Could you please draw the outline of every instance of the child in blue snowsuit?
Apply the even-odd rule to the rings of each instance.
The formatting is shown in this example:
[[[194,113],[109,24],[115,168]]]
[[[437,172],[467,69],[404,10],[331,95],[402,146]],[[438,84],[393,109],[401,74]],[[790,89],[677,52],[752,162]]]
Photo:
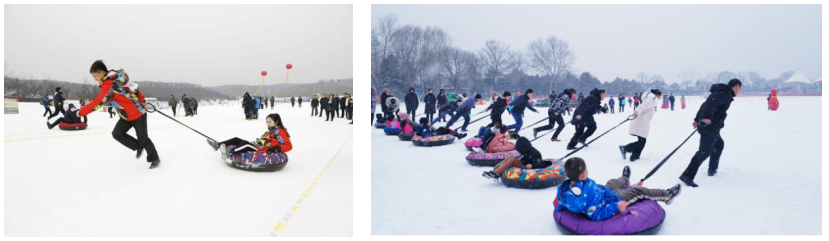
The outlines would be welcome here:
[[[644,199],[648,199],[656,201],[663,201],[670,205],[680,193],[682,186],[678,184],[669,189],[651,189],[643,187],[633,187],[626,189],[629,185],[630,168],[625,166],[622,177],[609,180],[606,185],[600,185],[588,177],[588,171],[583,159],[574,157],[567,160],[564,165],[565,172],[570,181],[566,181],[558,187],[556,198],[553,203],[557,211],[567,210],[587,215],[593,222],[611,218],[619,214],[631,204]]]

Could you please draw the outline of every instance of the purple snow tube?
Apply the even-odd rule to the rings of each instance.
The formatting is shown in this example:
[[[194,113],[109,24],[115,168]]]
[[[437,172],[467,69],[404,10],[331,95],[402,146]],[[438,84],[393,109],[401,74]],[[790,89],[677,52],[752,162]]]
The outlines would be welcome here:
[[[665,218],[666,214],[664,210],[657,202],[645,199],[629,206],[630,212],[623,210],[621,216],[599,221],[592,221],[584,214],[571,212],[567,210],[553,212],[556,224],[567,233],[585,235],[614,235],[637,234],[653,234],[660,228]]]

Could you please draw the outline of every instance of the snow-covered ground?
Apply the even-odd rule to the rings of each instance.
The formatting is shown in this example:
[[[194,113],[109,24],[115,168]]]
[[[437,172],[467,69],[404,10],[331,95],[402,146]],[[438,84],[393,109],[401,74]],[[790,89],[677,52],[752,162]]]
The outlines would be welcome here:
[[[110,133],[118,118],[110,119],[107,113],[96,112],[89,116],[89,129],[81,131],[48,130],[43,116],[43,107],[35,103],[20,103],[20,114],[4,114],[4,223],[5,236],[325,236],[352,236],[352,134],[352,126],[343,118],[330,123],[319,117],[310,117],[310,104],[294,109],[288,104],[277,105],[274,110],[260,110],[260,120],[246,121],[240,105],[226,106],[200,106],[197,117],[184,117],[180,112],[177,119],[215,139],[222,140],[234,137],[253,140],[266,131],[265,116],[273,112],[279,113],[291,136],[294,149],[288,153],[290,162],[281,171],[259,173],[240,170],[226,166],[202,136],[157,113],[149,115],[149,133],[163,161],[158,169],[150,170],[145,159],[136,160],[132,152],[113,139]]]
[[[698,234],[738,234],[749,235],[772,234],[821,234],[822,221],[821,124],[821,97],[780,97],[780,109],[768,112],[765,97],[738,97],[731,105],[722,135],[725,145],[717,175],[713,177],[706,176],[708,162],[703,163],[695,181],[701,187],[695,188],[683,186],[683,192],[672,205],[663,205],[667,215],[659,234],[683,235]],[[382,130],[371,127],[372,141],[372,235],[402,234],[510,234],[515,235],[538,234],[560,234],[553,219],[555,189],[530,190],[510,188],[481,177],[481,173],[492,168],[470,166],[464,158],[469,152],[462,146],[466,138],[447,146],[424,148],[385,135]],[[637,140],[628,134],[629,124],[625,123],[574,155],[587,161],[591,178],[602,184],[607,180],[620,176],[624,165],[631,165],[633,180],[641,179],[688,136],[693,130],[691,124],[703,98],[686,96],[688,108],[681,110],[677,98],[675,111],[661,109],[655,114],[647,143],[640,160],[633,162],[622,159],[617,147]],[[687,166],[699,145],[699,135],[695,135],[644,184],[648,188],[667,188],[679,183],[678,177]],[[550,134],[532,143],[546,158],[559,158],[567,154],[566,143],[574,134],[574,127],[568,124],[559,136],[564,142],[549,142]],[[633,112],[627,107],[624,113],[595,115],[599,127],[591,140],[619,123]],[[524,127],[546,117],[546,108],[538,108],[540,114],[525,112]],[[486,119],[470,125],[468,138],[474,136],[480,126],[488,124]],[[532,130],[522,128],[521,135],[532,137]],[[515,123],[506,113],[503,117],[505,124]],[[472,113],[482,110],[486,106],[478,106]],[[422,104],[417,113],[424,113]],[[463,121],[452,126],[459,128]],[[573,116],[565,116],[566,123]]]

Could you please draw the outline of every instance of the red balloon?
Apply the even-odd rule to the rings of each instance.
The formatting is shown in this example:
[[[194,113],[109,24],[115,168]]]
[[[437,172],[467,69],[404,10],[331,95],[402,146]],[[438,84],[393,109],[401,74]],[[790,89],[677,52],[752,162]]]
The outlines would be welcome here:
[[[267,75],[267,71],[262,71],[261,74],[262,76],[266,76]]]
[[[290,70],[291,68],[292,70],[292,63],[291,65],[290,63],[286,65],[286,68]]]

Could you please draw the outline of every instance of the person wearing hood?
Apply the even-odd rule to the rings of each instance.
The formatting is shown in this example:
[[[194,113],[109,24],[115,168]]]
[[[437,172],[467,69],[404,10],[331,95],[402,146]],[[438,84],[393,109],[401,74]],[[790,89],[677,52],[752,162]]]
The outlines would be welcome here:
[[[507,127],[510,129],[514,129],[514,134],[517,134],[520,130],[523,124],[523,116],[525,108],[527,108],[534,112],[539,113],[539,112],[529,104],[530,99],[532,98],[533,90],[528,88],[524,95],[520,95],[513,101],[509,104],[511,107],[511,113],[516,123]]]
[[[532,146],[529,140],[525,137],[519,137],[516,142],[515,149],[522,157],[519,159],[513,156],[508,157],[496,165],[492,170],[483,172],[482,176],[497,181],[504,173],[507,169],[514,167],[518,168],[537,169],[545,168],[552,165],[552,162],[547,160],[543,160],[539,151]]]
[[[550,140],[556,142],[561,141],[557,137],[564,128],[564,123],[562,115],[567,107],[568,109],[567,103],[571,97],[575,93],[575,89],[565,89],[558,97],[558,98],[551,102],[551,106],[548,110],[549,124],[544,126],[538,127],[533,129],[534,138],[537,138],[537,133],[541,131],[554,129],[553,128],[557,122],[559,126]]]
[[[716,174],[720,157],[724,147],[724,141],[720,135],[720,131],[724,126],[724,122],[727,116],[727,111],[735,97],[741,92],[741,81],[735,78],[730,80],[727,84],[713,84],[710,90],[711,93],[699,109],[692,126],[697,129],[700,136],[700,141],[699,148],[691,160],[690,164],[679,178],[688,186],[697,187],[693,180],[702,162],[710,156],[708,172],[709,177]]]
[[[390,96],[386,99],[386,103],[389,113],[388,117],[385,118],[390,120],[389,116],[390,117],[394,115],[399,112],[400,102],[398,98],[391,96]],[[399,121],[400,117],[398,114],[397,116],[396,116]]]
[[[384,89],[383,93],[380,95],[380,99],[381,111],[383,112],[384,118],[384,119],[388,119],[391,115],[391,111],[388,109],[387,100],[391,95],[388,89]]]
[[[586,139],[592,135],[597,128],[596,123],[593,117],[597,109],[601,109],[600,100],[604,98],[606,94],[605,90],[595,88],[590,91],[590,95],[584,99],[584,100],[576,109],[573,114],[575,115],[571,120],[571,124],[575,125],[576,131],[567,146],[567,150],[574,150],[577,142],[585,145]],[[586,127],[588,131],[584,131]]]
[[[491,102],[490,106],[485,111],[493,110],[490,116],[491,120],[491,124],[502,123],[501,115],[505,112],[508,105],[508,102],[512,94],[508,91],[504,91],[503,96],[497,96],[498,93],[494,93],[497,97],[495,101]]]
[[[49,107],[50,100],[48,95],[44,95],[44,96],[41,100],[41,105],[43,105],[45,109],[45,111],[43,115],[43,117],[47,116],[47,113],[50,117],[52,114],[52,112],[50,108]]]
[[[444,117],[439,117],[440,121],[446,121],[445,119],[445,115],[442,115],[442,111],[439,108],[448,103],[448,99],[443,89],[441,89],[437,98],[437,106],[439,107],[438,114],[439,116],[443,116]],[[430,120],[430,123],[432,123],[432,120]]]
[[[475,103],[479,101],[483,97],[479,94],[476,94],[475,99],[468,99],[462,102],[458,107],[456,114],[450,119],[445,128],[448,129],[453,125],[458,118],[462,117],[464,118],[464,122],[461,128],[461,130],[465,132],[467,131],[467,127],[470,121],[470,116],[471,109],[475,108]]]
[[[416,115],[416,111],[419,105],[419,99],[416,93],[414,88],[410,88],[409,91],[404,98],[405,103],[407,111],[406,113],[410,114],[413,119]]]
[[[371,87],[371,113],[372,117],[371,118],[371,122],[374,123],[374,117],[376,109],[377,101],[378,103],[378,98],[375,94],[376,89],[375,87]],[[312,105],[313,107],[313,103],[312,101]]]
[[[436,107],[437,99],[434,95],[432,89],[428,89],[428,94],[424,97],[425,109],[426,116],[430,123],[434,118],[434,115],[436,111]]]
[[[53,129],[53,128],[61,123],[65,123],[69,124],[80,123],[82,122],[80,116],[78,116],[78,111],[79,109],[74,106],[75,105],[70,103],[68,107],[68,111],[63,113],[65,117],[58,118],[55,122],[50,124],[47,119],[47,126],[49,129]],[[87,117],[83,116],[83,123],[87,123]]]
[[[641,107],[631,115],[636,119],[631,120],[629,134],[637,137],[637,141],[619,147],[623,158],[626,159],[626,153],[631,153],[630,160],[631,162],[640,159],[641,152],[644,149],[649,132],[650,123],[656,110],[651,108],[656,106],[656,100],[663,99],[661,95],[661,91],[656,89],[651,89],[642,99]]]

